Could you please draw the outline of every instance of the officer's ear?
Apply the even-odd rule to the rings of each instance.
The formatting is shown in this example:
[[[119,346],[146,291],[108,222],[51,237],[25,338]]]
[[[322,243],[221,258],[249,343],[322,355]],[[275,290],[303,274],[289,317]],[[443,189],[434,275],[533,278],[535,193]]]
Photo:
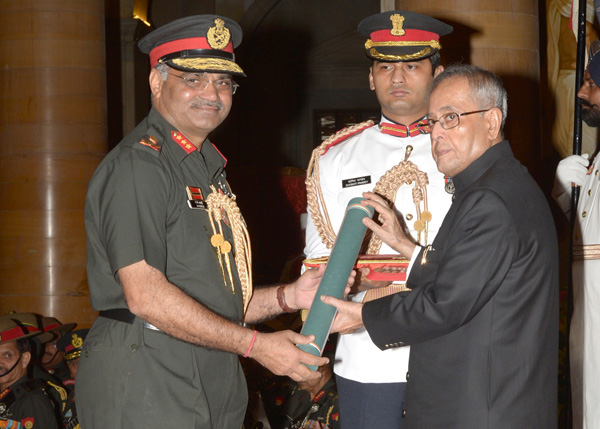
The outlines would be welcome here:
[[[444,67],[440,65],[440,66],[437,67],[434,72],[434,78],[438,76],[438,75],[444,71]]]
[[[159,71],[154,67],[150,72],[149,78],[149,82],[150,88],[154,98],[160,97],[160,93],[162,89],[164,82]]]
[[[27,368],[31,360],[31,353],[27,351],[22,353],[21,360],[22,368]]]

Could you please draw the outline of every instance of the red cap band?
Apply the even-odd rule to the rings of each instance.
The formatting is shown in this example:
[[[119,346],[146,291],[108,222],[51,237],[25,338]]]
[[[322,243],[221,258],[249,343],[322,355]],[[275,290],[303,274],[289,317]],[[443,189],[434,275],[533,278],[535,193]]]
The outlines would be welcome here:
[[[402,36],[395,36],[390,33],[390,29],[386,29],[373,32],[370,37],[373,42],[400,41],[427,41],[434,40],[439,41],[439,34],[422,30],[409,29],[405,29],[405,34]]]
[[[151,67],[155,66],[160,58],[171,53],[185,50],[198,49],[213,49],[208,43],[205,37],[181,39],[162,44],[151,50],[149,54]],[[226,47],[222,50],[233,54],[233,43],[230,41]]]
[[[5,342],[13,340],[23,336],[26,335],[26,334],[20,326],[16,326],[1,333],[0,334],[0,340],[1,342]]]
[[[58,324],[60,323],[57,323],[49,325],[44,328],[44,332],[48,332],[50,330],[58,327],[62,325]]]

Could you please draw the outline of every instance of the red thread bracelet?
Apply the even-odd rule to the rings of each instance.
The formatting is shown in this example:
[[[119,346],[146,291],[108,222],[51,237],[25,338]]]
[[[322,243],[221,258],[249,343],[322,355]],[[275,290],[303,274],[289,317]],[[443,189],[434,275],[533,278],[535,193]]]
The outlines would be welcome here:
[[[286,303],[284,289],[285,291],[285,286],[279,286],[277,290],[277,297],[278,303],[282,310],[287,313],[294,313],[298,310],[294,310],[289,307]]]
[[[254,330],[254,333],[251,342],[247,351],[243,356],[244,358],[248,357],[248,356],[254,345],[256,338],[257,334],[257,330]]]

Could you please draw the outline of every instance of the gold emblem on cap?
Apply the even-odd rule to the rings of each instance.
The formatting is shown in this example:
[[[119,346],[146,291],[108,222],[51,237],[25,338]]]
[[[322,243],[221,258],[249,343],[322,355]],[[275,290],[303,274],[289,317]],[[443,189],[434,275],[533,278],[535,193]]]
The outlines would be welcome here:
[[[228,44],[230,40],[230,31],[225,26],[224,20],[218,18],[214,20],[215,25],[214,27],[210,27],[207,33],[207,40],[210,47],[214,49],[224,49]]]
[[[391,34],[395,36],[401,36],[405,35],[405,31],[402,27],[405,19],[404,17],[398,14],[395,14],[390,16],[390,20],[391,20],[393,25],[393,29],[391,30]]]
[[[76,334],[74,334],[71,342],[72,346],[76,348],[80,348],[83,344],[83,339]]]

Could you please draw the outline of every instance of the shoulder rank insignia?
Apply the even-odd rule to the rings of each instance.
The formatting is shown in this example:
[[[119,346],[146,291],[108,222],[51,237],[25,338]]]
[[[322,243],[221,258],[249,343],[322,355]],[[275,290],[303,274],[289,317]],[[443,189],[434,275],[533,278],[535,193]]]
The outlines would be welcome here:
[[[172,130],[171,134],[174,141],[188,154],[189,154],[196,150],[197,148],[188,140],[180,133]]]
[[[160,152],[161,148],[161,146],[157,144],[157,140],[152,136],[148,136],[145,140],[143,137],[139,142],[139,143],[152,149],[158,152]]]
[[[308,207],[312,218],[322,242],[330,249],[332,248],[336,238],[336,233],[331,225],[323,197],[320,185],[319,172],[319,160],[330,148],[343,142],[350,137],[360,133],[366,129],[374,126],[374,122],[369,120],[350,127],[344,128],[328,138],[323,143],[313,150],[312,155],[307,170],[306,184]]]

